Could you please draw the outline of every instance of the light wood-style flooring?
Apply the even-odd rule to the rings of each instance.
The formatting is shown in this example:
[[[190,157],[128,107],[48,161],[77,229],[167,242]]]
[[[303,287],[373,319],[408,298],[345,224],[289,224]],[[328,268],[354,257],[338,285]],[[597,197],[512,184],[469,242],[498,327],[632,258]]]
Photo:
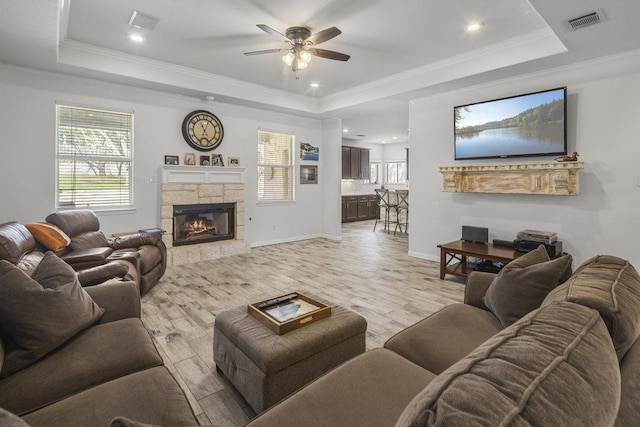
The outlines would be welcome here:
[[[408,236],[388,234],[379,227],[373,232],[373,220],[343,224],[343,241],[315,239],[255,248],[248,254],[183,266],[169,268],[160,283],[142,299],[143,321],[150,332],[165,362],[184,390],[201,424],[228,426],[244,425],[255,414],[224,376],[215,371],[212,347],[212,333],[215,316],[221,311],[294,291],[306,292],[351,309],[368,319],[367,349],[379,347],[393,335],[445,306],[463,299],[464,285],[458,280],[439,280],[439,263],[408,257]]]

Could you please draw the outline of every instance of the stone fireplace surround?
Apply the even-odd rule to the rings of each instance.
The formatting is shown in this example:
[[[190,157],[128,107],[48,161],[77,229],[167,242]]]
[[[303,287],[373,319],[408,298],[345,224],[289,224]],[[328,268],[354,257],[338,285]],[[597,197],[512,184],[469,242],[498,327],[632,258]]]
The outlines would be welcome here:
[[[167,247],[167,265],[171,266],[188,264],[201,261],[212,260],[250,252],[250,244],[244,240],[244,191],[243,174],[244,168],[181,166],[164,166],[162,175],[161,214],[162,228],[167,231],[163,236],[163,240]],[[235,239],[173,247],[172,241],[173,231],[173,205],[202,204],[209,203],[236,203]]]

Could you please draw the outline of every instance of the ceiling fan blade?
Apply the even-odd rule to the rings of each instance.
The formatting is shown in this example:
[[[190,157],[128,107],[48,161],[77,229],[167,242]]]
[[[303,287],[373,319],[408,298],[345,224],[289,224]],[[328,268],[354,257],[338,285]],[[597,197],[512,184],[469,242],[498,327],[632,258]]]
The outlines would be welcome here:
[[[327,29],[326,29],[312,35],[305,40],[305,42],[309,41],[315,45],[322,43],[331,39],[343,33],[336,27],[332,27]]]
[[[309,52],[314,55],[319,57],[333,60],[346,61],[350,60],[350,55],[349,55],[334,51],[314,48],[315,49],[309,49]]]
[[[274,29],[264,24],[257,24],[258,29],[259,28],[268,34],[277,39],[284,42],[292,42],[287,37]]]
[[[267,50],[254,51],[248,52],[246,52],[243,54],[249,56],[256,55],[266,54],[279,52],[286,49],[269,49]]]

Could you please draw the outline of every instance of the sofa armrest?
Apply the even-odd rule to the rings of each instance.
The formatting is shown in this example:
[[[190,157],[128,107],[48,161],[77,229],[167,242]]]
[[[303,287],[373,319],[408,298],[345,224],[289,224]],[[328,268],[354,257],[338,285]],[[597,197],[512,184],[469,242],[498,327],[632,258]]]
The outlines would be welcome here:
[[[493,280],[497,275],[493,273],[474,271],[467,276],[464,299],[464,303],[470,305],[486,310],[489,310],[487,306],[483,303],[483,298],[486,292]]]
[[[114,278],[124,278],[127,274],[129,269],[127,265],[120,261],[113,261],[105,264],[78,271],[77,273],[81,286],[93,286]]]
[[[149,245],[156,246],[163,235],[160,233],[137,233],[128,235],[117,237],[109,241],[110,246],[115,250],[129,248],[138,248],[145,245]]]
[[[98,247],[96,248],[90,248],[71,251],[61,256],[62,261],[63,260],[68,264],[75,268],[79,266],[87,267],[104,264],[106,259],[113,253],[113,249],[106,247]]]
[[[137,283],[130,281],[121,281],[123,282],[107,283],[83,288],[101,308],[106,309],[102,317],[100,323],[104,323],[129,318],[141,318],[141,308],[139,292]]]

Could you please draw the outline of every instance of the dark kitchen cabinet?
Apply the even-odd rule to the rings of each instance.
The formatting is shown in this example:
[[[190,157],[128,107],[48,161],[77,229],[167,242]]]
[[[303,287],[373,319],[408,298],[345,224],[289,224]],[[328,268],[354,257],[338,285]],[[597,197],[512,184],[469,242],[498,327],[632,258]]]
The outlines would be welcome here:
[[[342,179],[369,179],[369,172],[370,150],[354,147],[348,147],[342,146]]]
[[[374,219],[379,218],[379,211],[377,197],[374,195],[362,195],[358,196],[342,196],[342,222],[349,222],[363,220]]]

